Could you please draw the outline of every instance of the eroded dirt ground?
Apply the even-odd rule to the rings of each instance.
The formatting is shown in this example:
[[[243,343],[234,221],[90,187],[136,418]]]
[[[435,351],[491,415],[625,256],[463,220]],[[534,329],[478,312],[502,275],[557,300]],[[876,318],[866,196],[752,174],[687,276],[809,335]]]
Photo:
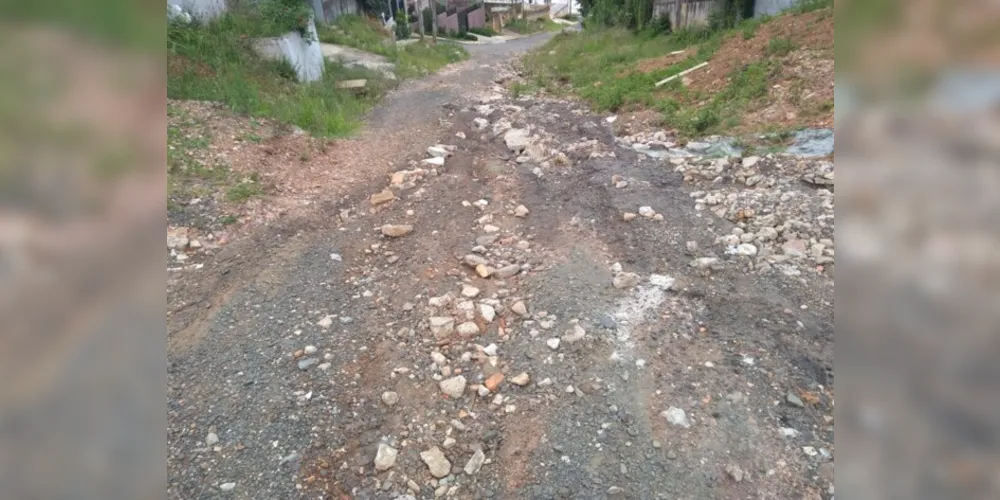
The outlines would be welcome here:
[[[199,234],[226,231],[226,242],[193,249],[174,239],[168,281],[169,363],[168,496],[177,499],[240,498],[445,498],[824,499],[833,497],[833,164],[824,160],[789,158],[655,158],[640,151],[670,151],[671,136],[657,129],[616,138],[607,119],[574,102],[510,97],[502,85],[516,78],[506,60],[545,37],[479,48],[473,59],[400,89],[375,111],[360,136],[296,156],[294,131],[242,146],[285,161],[302,175],[285,172],[259,204],[278,208],[272,218],[247,216],[227,231],[208,224]],[[443,167],[426,163],[435,144],[445,156]],[[186,225],[181,209],[172,215],[171,226]],[[383,189],[389,201],[373,205]]]

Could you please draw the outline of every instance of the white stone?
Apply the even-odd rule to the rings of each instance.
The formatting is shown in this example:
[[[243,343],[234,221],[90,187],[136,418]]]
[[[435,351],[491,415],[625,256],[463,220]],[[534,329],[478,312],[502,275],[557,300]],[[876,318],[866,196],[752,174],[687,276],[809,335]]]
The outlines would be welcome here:
[[[525,372],[523,372],[507,380],[511,383],[520,386],[526,386],[530,381],[530,376]]]
[[[236,486],[236,482],[228,482],[220,485],[220,490],[225,491],[229,491],[233,490]]]
[[[529,133],[527,129],[512,129],[504,132],[504,140],[507,147],[514,153],[519,153],[527,148],[530,143],[529,137]]]
[[[477,449],[467,463],[464,468],[464,472],[468,475],[473,475],[478,473],[485,461],[485,455],[481,449]]]
[[[487,233],[495,233],[500,231],[500,228],[494,225],[493,225],[488,224],[483,226],[483,231]]]
[[[574,343],[580,340],[584,339],[586,333],[584,329],[579,325],[574,325],[572,329],[568,330],[561,338],[562,342],[569,343]]]
[[[434,363],[439,367],[448,366],[448,360],[446,356],[439,352],[436,351],[431,353],[431,357]]]
[[[554,350],[558,349],[558,348],[560,344],[560,339],[558,338],[551,338],[546,341],[546,343],[550,349]]]
[[[332,317],[330,316],[326,316],[319,321],[318,320],[317,325],[322,327],[323,328],[327,328],[331,326],[333,322]]]
[[[524,205],[519,205],[515,208],[514,212],[515,216],[522,218],[526,217],[530,212]]]
[[[639,208],[638,212],[641,216],[649,218],[652,218],[656,213],[651,207],[647,206],[643,206]]]
[[[440,449],[436,446],[420,453],[421,459],[427,466],[432,476],[439,479],[446,477],[451,472],[451,464]]]
[[[511,306],[511,310],[516,314],[522,317],[526,317],[530,315],[529,314],[525,305],[523,301],[517,301]]]
[[[422,163],[433,166],[437,166],[439,167],[445,165],[445,158],[441,157],[433,157],[422,160]]]
[[[461,397],[464,393],[467,382],[464,376],[460,375],[443,380],[438,384],[441,391],[450,397],[456,399]]]
[[[444,158],[450,155],[450,152],[444,148],[440,146],[430,146],[427,150],[428,154],[435,158]]]
[[[208,446],[212,446],[218,443],[219,442],[219,438],[217,434],[213,432],[209,432],[211,433],[208,433],[205,439],[205,444]]]
[[[497,356],[498,354],[498,347],[495,343],[491,343],[483,349],[483,352],[489,356]]]
[[[382,392],[381,399],[385,405],[392,407],[397,403],[399,399],[399,395],[395,392],[390,391]]]
[[[459,335],[463,337],[468,337],[477,335],[480,333],[480,329],[476,323],[472,321],[468,321],[463,323],[458,326],[456,330]]]
[[[477,297],[480,293],[480,289],[475,287],[466,285],[462,287],[461,295],[466,298],[473,298]]]
[[[451,317],[430,317],[429,322],[431,331],[435,336],[439,338],[447,336],[454,332],[455,324],[455,319]]]
[[[492,322],[495,318],[496,315],[495,310],[493,307],[487,304],[480,304],[479,307],[481,315],[486,322]]]
[[[383,471],[387,470],[393,466],[396,460],[398,454],[397,450],[385,443],[380,443],[378,449],[374,462],[375,469],[379,471]]]
[[[681,409],[672,406],[660,414],[665,417],[670,424],[681,427],[688,428],[692,425],[691,424],[687,417],[685,412]]]

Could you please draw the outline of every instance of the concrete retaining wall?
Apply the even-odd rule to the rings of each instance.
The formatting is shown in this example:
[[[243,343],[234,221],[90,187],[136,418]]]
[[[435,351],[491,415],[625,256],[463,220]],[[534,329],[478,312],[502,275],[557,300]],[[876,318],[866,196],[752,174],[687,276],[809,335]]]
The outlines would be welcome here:
[[[286,60],[295,68],[298,80],[302,82],[316,81],[322,78],[324,66],[324,60],[320,46],[317,41],[310,42],[306,40],[297,32],[291,32],[281,37],[260,39],[254,41],[254,49],[262,57],[274,60]],[[312,22],[309,27],[313,39],[317,38],[315,26]]]

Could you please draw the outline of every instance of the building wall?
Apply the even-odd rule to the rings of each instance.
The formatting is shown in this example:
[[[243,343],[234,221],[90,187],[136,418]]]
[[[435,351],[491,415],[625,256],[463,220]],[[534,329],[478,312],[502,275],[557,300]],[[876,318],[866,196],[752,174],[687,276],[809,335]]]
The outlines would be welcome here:
[[[167,5],[176,5],[195,18],[204,21],[212,19],[222,14],[226,9],[225,0],[167,0]]]
[[[357,0],[321,0],[325,19],[323,21],[328,23],[333,21],[339,17],[344,15],[355,14],[359,13],[361,10]]]
[[[469,28],[484,28],[486,25],[486,19],[485,10],[482,6],[481,8],[468,12],[468,24]]]
[[[709,15],[719,2],[719,0],[654,0],[653,17],[656,18],[666,15],[670,17],[672,27],[680,28],[703,24],[707,23]],[[681,2],[680,15],[680,20],[677,19],[676,5],[677,1]]]
[[[763,15],[775,15],[789,8],[794,5],[796,0],[756,0],[754,6],[754,16],[757,17]]]

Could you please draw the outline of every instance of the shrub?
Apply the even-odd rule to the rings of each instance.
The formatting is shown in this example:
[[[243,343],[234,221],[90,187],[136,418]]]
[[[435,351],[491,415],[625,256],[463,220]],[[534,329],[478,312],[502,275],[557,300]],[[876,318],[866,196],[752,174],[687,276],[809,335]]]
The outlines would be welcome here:
[[[395,25],[394,29],[395,35],[398,40],[406,39],[410,37],[412,33],[412,29],[410,25],[409,17],[404,10],[400,9],[395,13]]]
[[[488,27],[484,27],[482,28],[469,28],[468,32],[473,34],[485,36],[490,37],[497,36],[500,34]]]

